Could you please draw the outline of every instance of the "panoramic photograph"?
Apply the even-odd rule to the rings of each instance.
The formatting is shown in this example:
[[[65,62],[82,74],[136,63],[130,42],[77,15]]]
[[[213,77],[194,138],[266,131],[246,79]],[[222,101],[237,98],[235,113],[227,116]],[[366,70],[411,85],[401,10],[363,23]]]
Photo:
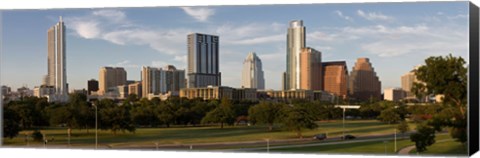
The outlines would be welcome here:
[[[468,156],[468,116],[469,14],[469,2],[429,2],[261,5],[167,7],[1,10],[2,50],[0,81],[3,116],[2,146],[15,148],[165,151],[227,152],[240,153],[277,153],[375,155],[446,156]]]

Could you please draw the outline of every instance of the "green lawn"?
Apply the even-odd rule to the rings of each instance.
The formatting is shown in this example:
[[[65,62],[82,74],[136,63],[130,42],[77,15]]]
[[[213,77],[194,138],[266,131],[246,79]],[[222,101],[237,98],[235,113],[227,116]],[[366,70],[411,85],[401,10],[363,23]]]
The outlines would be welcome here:
[[[389,140],[386,144],[382,141],[352,143],[344,144],[328,145],[308,147],[280,148],[282,149],[271,149],[270,151],[274,152],[309,153],[322,153],[351,154],[387,154],[394,155],[400,150],[405,147],[410,146],[415,144],[407,138],[402,140],[397,140],[397,151],[394,150],[394,140]],[[461,149],[456,145],[449,145],[453,142],[449,141],[448,142],[436,144],[429,148],[429,151],[438,155],[456,154],[457,155],[465,155],[467,149]],[[450,140],[451,138],[449,134],[440,134],[442,135],[437,135],[436,139],[437,141],[446,140]],[[262,153],[265,150],[261,150]],[[386,147],[386,152],[384,151]]]
[[[223,130],[216,126],[211,127],[182,127],[160,128],[138,128],[135,133],[127,133],[117,132],[117,135],[113,135],[110,131],[99,131],[99,142],[100,146],[108,145],[112,146],[130,144],[151,144],[157,142],[160,144],[183,144],[200,143],[223,142],[248,141],[252,141],[268,139],[272,140],[281,139],[296,138],[296,134],[290,131],[281,130],[279,126],[273,132],[268,132],[266,127],[260,126],[245,126],[225,127]],[[346,121],[345,129],[347,134],[352,134],[356,136],[374,134],[385,134],[392,133],[396,125],[385,124],[376,120],[357,120],[353,121]],[[330,137],[342,134],[342,120],[335,120],[327,122],[319,122],[319,128],[312,130],[307,130],[303,132],[304,137],[308,138],[319,133],[328,133],[329,138]],[[88,134],[86,130],[77,130],[72,130],[71,145],[74,146],[93,147],[95,142],[95,130],[90,129]],[[67,145],[67,130],[63,128],[43,129],[41,132],[46,134],[48,139],[54,138],[54,141],[48,143],[55,145]],[[13,139],[5,139],[5,145],[9,146],[27,146],[23,135],[26,133],[31,133],[31,131],[22,131],[19,136]],[[39,142],[35,143],[30,140],[30,146],[43,145]],[[411,128],[414,129],[413,124]]]
[[[419,155],[459,155],[465,156],[467,153],[467,147],[461,143],[452,139],[442,142],[438,142],[434,144],[431,146],[427,147],[427,151],[423,152],[424,153],[419,153]],[[410,152],[412,154],[416,154],[416,150],[415,149]]]

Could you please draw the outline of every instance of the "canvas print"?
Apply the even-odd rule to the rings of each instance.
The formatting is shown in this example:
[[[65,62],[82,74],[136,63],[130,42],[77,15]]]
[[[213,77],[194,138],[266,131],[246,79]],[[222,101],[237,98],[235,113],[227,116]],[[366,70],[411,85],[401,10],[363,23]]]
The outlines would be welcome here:
[[[1,90],[3,114],[2,145],[8,147],[52,149],[139,150],[278,153],[327,154],[468,156],[468,125],[469,42],[469,2],[444,2],[368,3],[330,4],[265,5],[116,8],[22,10],[1,10],[2,27]]]

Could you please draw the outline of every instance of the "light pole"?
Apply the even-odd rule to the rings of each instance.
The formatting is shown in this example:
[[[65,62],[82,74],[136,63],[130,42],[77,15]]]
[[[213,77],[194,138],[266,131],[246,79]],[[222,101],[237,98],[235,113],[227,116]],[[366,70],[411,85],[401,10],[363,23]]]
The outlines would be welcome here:
[[[95,104],[95,102],[92,102],[92,106],[95,107],[95,149],[99,148],[98,147],[98,108]]]
[[[396,127],[394,130],[394,152],[396,152],[397,148],[397,142],[396,131]]]
[[[386,156],[387,152],[387,141],[385,139],[384,144],[385,149],[384,147],[385,151],[384,149],[385,153]]]
[[[344,139],[345,135],[345,114],[346,108],[343,108],[343,124],[342,122],[343,128],[343,135],[342,135]]]
[[[269,153],[269,139],[267,139],[267,153]]]

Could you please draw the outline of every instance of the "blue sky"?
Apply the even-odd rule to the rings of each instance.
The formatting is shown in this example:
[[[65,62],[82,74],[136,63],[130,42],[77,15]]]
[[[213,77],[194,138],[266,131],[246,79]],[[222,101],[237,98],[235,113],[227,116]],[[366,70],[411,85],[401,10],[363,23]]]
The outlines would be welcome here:
[[[222,6],[208,7],[108,8],[84,9],[22,10],[2,11],[3,38],[1,60],[1,83],[16,89],[24,84],[31,88],[41,84],[42,78],[47,72],[47,29],[58,22],[58,16],[63,16],[67,30],[67,79],[71,89],[85,88],[89,79],[98,79],[98,69],[103,66],[119,66],[127,68],[127,80],[139,80],[141,66],[164,66],[169,63],[180,69],[186,69],[187,41],[187,34],[195,32],[218,35],[220,39],[220,69],[222,73],[222,85],[239,87],[240,83],[242,63],[249,52],[253,51],[257,53],[262,61],[267,89],[281,89],[281,75],[285,68],[286,46],[286,34],[289,21],[298,19],[303,20],[307,31],[307,45],[321,51],[323,61],[345,60],[350,72],[357,57],[369,57],[382,83],[382,88],[400,87],[400,76],[412,69],[416,65],[420,64],[429,56],[434,56],[451,54],[468,59],[468,2],[422,2],[420,3],[386,3],[287,5]]]

